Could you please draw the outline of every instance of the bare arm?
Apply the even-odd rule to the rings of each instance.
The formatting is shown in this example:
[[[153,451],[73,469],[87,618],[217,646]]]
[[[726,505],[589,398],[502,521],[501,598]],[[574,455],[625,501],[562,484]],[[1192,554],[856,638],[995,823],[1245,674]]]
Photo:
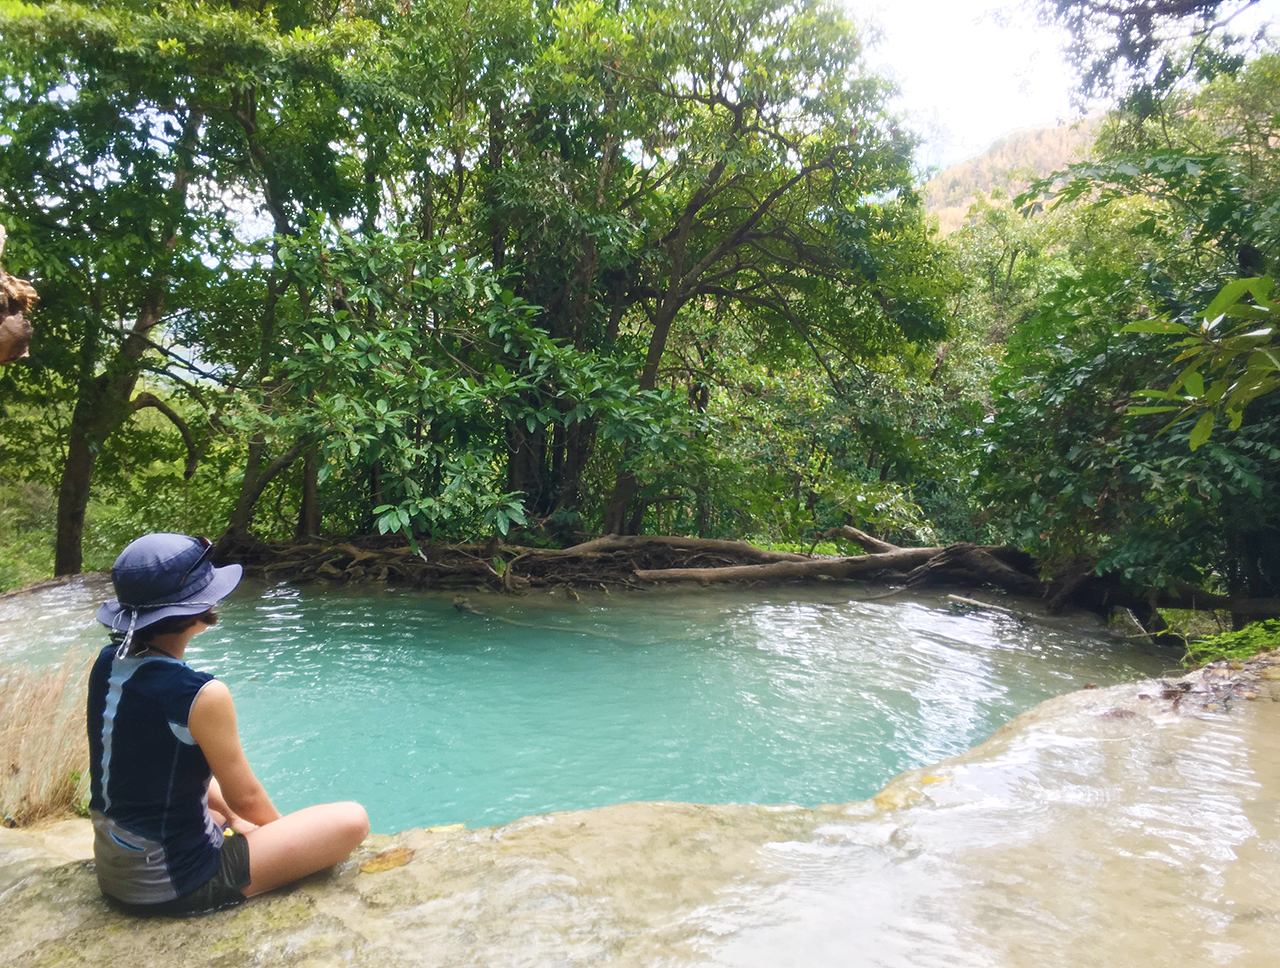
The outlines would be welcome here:
[[[235,813],[226,802],[221,792],[220,786],[216,778],[211,778],[208,790],[208,801],[211,812],[218,821],[224,826],[228,826],[237,833],[243,834],[257,828],[258,826]]]
[[[213,680],[202,688],[192,706],[188,723],[189,730],[203,753],[214,775],[217,785],[211,785],[211,806],[216,809],[215,795],[227,809],[228,818],[233,821],[237,816],[259,826],[279,819],[280,815],[250,767],[239,740],[235,709],[229,690],[221,681]]]

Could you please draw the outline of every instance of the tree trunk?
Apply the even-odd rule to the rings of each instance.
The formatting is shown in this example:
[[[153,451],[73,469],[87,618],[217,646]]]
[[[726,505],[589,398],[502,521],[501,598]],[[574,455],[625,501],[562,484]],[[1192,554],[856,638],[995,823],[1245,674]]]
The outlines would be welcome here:
[[[546,436],[542,428],[528,433],[523,426],[507,424],[507,491],[522,493],[526,510],[534,516],[541,516],[549,512],[546,491],[546,477],[544,465],[546,454]]]
[[[368,501],[367,506],[370,510],[367,521],[367,530],[371,532],[375,530],[377,515],[373,514],[372,509],[383,506],[386,502],[384,502],[381,478],[381,458],[375,460],[369,467],[368,488]]]
[[[89,497],[92,474],[96,458],[96,448],[92,447],[86,430],[73,418],[70,439],[59,492],[55,546],[55,576],[78,574],[82,568],[82,544],[85,513]],[[81,409],[77,405],[77,415]]]
[[[228,521],[227,534],[248,534],[251,526],[256,505],[263,492],[273,479],[290,466],[301,452],[310,445],[310,439],[305,437],[297,441],[283,454],[264,466],[266,443],[259,435],[251,441],[244,474],[236,505]]]
[[[635,476],[626,470],[618,474],[605,511],[602,523],[602,531],[607,534],[624,535],[629,534],[629,517],[628,512],[638,488]]]
[[[553,512],[579,507],[581,503],[581,489],[582,477],[593,452],[598,421],[594,416],[562,428],[559,441],[559,458],[556,476],[557,486]]]
[[[105,372],[82,383],[69,431],[68,448],[60,485],[55,550],[55,576],[80,573],[82,566],[82,546],[85,515],[91,492],[92,475],[100,449],[123,425],[135,409],[131,399],[141,368],[141,359],[148,345],[147,335],[159,321],[163,294],[154,290],[131,332]],[[86,370],[93,369],[94,359],[85,359]]]
[[[1227,534],[1228,559],[1224,574],[1229,592],[1233,596],[1243,598],[1274,597],[1280,590],[1280,529],[1265,520],[1252,529],[1235,531]],[[1232,612],[1233,629],[1238,630],[1254,618],[1242,613]]]
[[[632,513],[632,505],[639,490],[639,483],[632,472],[624,470],[618,473],[606,509],[602,529],[605,533],[620,534],[638,533],[642,513]],[[639,390],[653,390],[656,386],[658,369],[674,319],[684,300],[669,294],[653,319],[653,327],[644,367],[639,382]],[[624,446],[623,461],[628,457]]]
[[[256,486],[261,475],[261,467],[266,447],[265,443],[261,437],[254,437],[250,442],[240,489],[235,506],[228,521],[226,532],[231,533],[247,534],[252,520],[254,506],[262,490]]]
[[[296,534],[299,539],[318,536],[321,528],[321,509],[318,494],[319,446],[313,445],[306,450],[303,460],[302,498]]]

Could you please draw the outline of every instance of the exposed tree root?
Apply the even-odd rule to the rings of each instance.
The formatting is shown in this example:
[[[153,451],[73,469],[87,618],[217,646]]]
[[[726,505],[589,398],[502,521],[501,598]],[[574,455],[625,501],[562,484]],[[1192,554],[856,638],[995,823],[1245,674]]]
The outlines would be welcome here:
[[[230,532],[219,542],[219,559],[241,562],[249,573],[276,580],[382,583],[441,589],[487,588],[517,593],[531,588],[646,587],[654,583],[783,582],[801,580],[854,580],[898,585],[902,589],[937,585],[998,588],[1015,595],[1043,600],[1053,612],[1076,606],[1107,616],[1114,607],[1130,608],[1148,629],[1161,629],[1157,608],[1224,610],[1250,617],[1280,616],[1280,599],[1238,599],[1186,588],[1169,591],[1135,591],[1113,578],[1094,575],[1082,566],[1055,580],[1046,580],[1033,557],[1012,548],[961,543],[944,547],[902,548],[848,527],[827,534],[853,543],[868,553],[837,557],[775,552],[738,542],[676,537],[608,536],[562,550],[505,545],[495,540],[477,545],[422,543],[416,553],[397,535],[322,541],[262,542]]]

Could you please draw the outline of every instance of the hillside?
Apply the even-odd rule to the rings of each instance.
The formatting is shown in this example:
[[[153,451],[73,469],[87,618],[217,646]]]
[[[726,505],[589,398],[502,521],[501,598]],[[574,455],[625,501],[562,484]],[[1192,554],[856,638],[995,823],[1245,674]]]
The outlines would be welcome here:
[[[1030,181],[1074,162],[1084,160],[1097,132],[1100,118],[1090,117],[1075,123],[1018,130],[996,141],[982,154],[949,167],[928,182],[925,187],[926,208],[939,217],[941,235],[946,236],[961,226],[976,192],[988,194],[998,187],[1011,194],[1021,191]]]

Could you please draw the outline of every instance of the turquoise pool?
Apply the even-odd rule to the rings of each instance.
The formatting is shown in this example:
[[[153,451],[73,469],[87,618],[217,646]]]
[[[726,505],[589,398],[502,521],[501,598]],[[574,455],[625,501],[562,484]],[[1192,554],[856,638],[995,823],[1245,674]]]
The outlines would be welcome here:
[[[457,611],[449,594],[331,589],[245,583],[222,608],[223,623],[194,640],[187,661],[225,679],[236,699],[245,747],[260,777],[283,811],[330,799],[358,799],[368,806],[375,832],[444,824],[493,825],[531,814],[639,800],[817,805],[866,798],[898,772],[963,752],[1012,717],[1054,694],[1158,673],[1170,657],[1065,623],[1022,622],[991,612],[960,613],[942,597],[856,600],[870,592],[842,585],[764,590],[660,590],[652,593],[584,594],[578,602],[558,596],[469,596],[479,614]],[[70,643],[88,656],[103,640],[88,620],[103,588],[88,584],[0,601],[0,661],[54,662]]]

